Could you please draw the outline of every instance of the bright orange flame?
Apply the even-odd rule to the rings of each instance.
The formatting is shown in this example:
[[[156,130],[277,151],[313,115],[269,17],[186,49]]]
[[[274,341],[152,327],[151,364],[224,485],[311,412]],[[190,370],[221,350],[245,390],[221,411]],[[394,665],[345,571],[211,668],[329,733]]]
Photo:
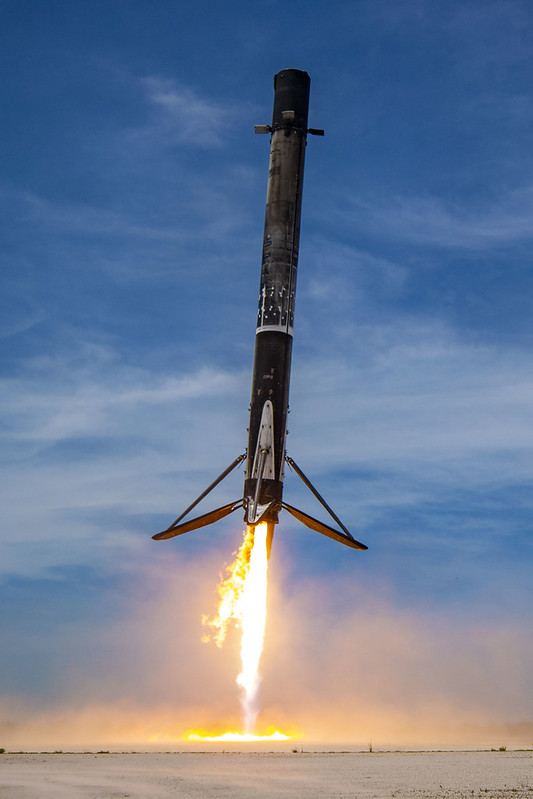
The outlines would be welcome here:
[[[225,639],[229,627],[232,621],[239,624],[242,615],[241,604],[247,578],[250,567],[251,553],[255,543],[254,528],[248,527],[242,544],[232,564],[226,567],[226,577],[222,579],[217,588],[220,600],[216,614],[211,619],[205,614],[202,619],[202,624],[216,631],[212,634],[206,633],[202,639],[206,643],[213,638],[217,646],[221,647]]]
[[[216,615],[210,619],[204,615],[202,623],[216,631],[213,636],[217,646],[221,646],[225,638],[229,625],[233,620],[241,629],[241,670],[236,681],[242,691],[242,703],[246,733],[225,733],[233,737],[232,740],[267,740],[273,736],[255,736],[255,727],[259,709],[257,702],[257,695],[260,681],[259,672],[259,663],[263,647],[266,621],[267,603],[267,576],[268,564],[267,541],[268,526],[265,522],[254,527],[248,527],[242,544],[233,563],[227,569],[227,575],[218,586],[220,601]],[[206,736],[198,735],[206,740],[231,740],[223,736]],[[273,735],[283,736],[277,740],[283,740],[287,737],[276,731]],[[210,640],[210,634],[203,637],[204,642]]]
[[[249,733],[241,733],[233,731],[227,732],[217,736],[211,736],[199,731],[194,731],[187,734],[186,739],[190,741],[225,742],[248,742],[271,741],[280,741],[289,740],[291,736],[286,735],[278,731],[265,735],[257,735]]]

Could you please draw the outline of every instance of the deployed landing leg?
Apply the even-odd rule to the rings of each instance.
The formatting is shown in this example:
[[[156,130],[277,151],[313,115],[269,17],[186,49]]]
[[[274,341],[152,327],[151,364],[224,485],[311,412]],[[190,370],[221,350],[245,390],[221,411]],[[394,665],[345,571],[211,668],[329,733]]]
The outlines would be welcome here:
[[[155,540],[167,539],[213,523],[225,517],[243,505],[243,500],[241,499],[229,504],[182,524],[178,524],[196,506],[227,476],[246,458],[245,454],[242,454],[231,463],[202,493],[166,530],[151,537]]]
[[[342,533],[328,526],[299,510],[282,501],[282,506],[287,510],[296,518],[309,528],[350,547],[362,550],[366,550],[367,546],[355,540],[351,534],[337,516],[303,472],[291,457],[286,456],[285,459],[289,465],[297,474],[334,520],[341,527]]]

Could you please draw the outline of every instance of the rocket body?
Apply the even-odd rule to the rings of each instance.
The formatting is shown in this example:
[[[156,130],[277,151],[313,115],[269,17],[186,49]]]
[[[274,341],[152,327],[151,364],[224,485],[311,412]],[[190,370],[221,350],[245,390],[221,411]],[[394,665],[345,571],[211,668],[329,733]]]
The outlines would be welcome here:
[[[272,125],[255,125],[256,133],[271,133],[269,167],[258,309],[247,447],[246,453],[240,455],[163,531],[152,536],[156,540],[164,540],[205,527],[221,520],[238,509],[244,508],[244,522],[253,527],[262,522],[267,523],[267,547],[269,553],[279,512],[282,508],[311,530],[354,549],[365,550],[366,546],[356,540],[299,467],[285,452],[300,228],[304,164],[307,134],[323,135],[324,131],[307,127],[310,84],[308,72],[288,68],[274,75],[274,103]],[[283,498],[284,463],[296,473],[336,524],[335,528],[286,503]],[[242,461],[246,461],[243,496],[196,518],[185,520],[192,510],[226,478]]]
[[[262,521],[277,523],[282,498],[292,345],[304,166],[307,132],[310,79],[306,72],[290,69],[276,74],[274,80],[274,100],[262,259],[251,398],[244,494],[245,521],[253,526]]]

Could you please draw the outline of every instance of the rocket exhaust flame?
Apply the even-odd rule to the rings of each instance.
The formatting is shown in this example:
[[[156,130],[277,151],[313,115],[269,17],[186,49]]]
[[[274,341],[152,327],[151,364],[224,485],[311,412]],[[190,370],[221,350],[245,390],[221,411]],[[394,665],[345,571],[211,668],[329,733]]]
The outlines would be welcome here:
[[[204,616],[201,622],[215,632],[205,635],[202,640],[209,641],[212,637],[219,648],[223,643],[232,621],[241,628],[241,670],[236,680],[241,690],[241,697],[245,734],[253,736],[259,711],[257,696],[260,681],[259,664],[263,648],[266,621],[267,603],[268,542],[269,534],[268,525],[263,523],[253,527],[248,527],[242,544],[233,563],[227,567],[227,575],[218,586],[220,601],[216,614],[211,618]]]
[[[258,713],[257,695],[260,681],[259,672],[259,662],[263,650],[267,609],[267,571],[268,567],[267,548],[267,523],[258,525],[252,532],[254,543],[250,557],[249,569],[242,596],[242,606],[241,625],[242,629],[241,648],[241,657],[242,669],[236,680],[243,692],[242,703],[244,715],[245,731],[250,734],[254,732]]]

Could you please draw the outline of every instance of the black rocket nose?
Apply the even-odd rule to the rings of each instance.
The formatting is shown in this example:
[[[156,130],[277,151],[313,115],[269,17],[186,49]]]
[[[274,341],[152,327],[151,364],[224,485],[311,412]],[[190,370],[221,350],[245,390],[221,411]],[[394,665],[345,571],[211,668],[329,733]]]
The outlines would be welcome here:
[[[274,77],[274,88],[275,92],[272,125],[273,129],[284,127],[293,127],[303,131],[307,131],[310,84],[310,78],[307,72],[295,69],[288,69],[278,72]]]

